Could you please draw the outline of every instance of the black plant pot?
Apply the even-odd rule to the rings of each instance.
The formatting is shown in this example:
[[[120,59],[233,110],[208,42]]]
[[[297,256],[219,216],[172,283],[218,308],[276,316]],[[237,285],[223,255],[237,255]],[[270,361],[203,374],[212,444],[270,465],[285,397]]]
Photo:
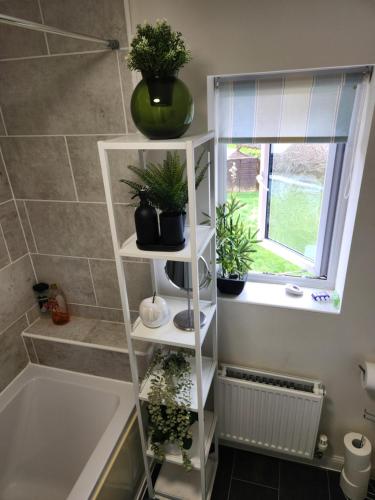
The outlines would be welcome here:
[[[184,240],[184,222],[185,218],[183,213],[176,213],[164,212],[159,215],[160,229],[160,243],[164,245],[179,245],[183,244]]]
[[[234,295],[238,295],[243,291],[246,281],[246,280],[230,278],[226,278],[218,277],[217,280],[217,286],[220,292],[225,294]]]

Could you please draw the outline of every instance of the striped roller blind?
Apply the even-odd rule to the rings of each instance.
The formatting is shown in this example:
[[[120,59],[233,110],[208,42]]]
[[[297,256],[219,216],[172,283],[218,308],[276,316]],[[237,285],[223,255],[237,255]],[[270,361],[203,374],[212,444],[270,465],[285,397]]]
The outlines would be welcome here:
[[[346,142],[348,135],[358,83],[362,81],[365,68],[361,68],[353,72],[301,74],[295,73],[282,76],[269,77],[265,76],[255,77],[220,77],[216,79],[218,124],[218,136],[220,142],[230,143],[321,142]]]

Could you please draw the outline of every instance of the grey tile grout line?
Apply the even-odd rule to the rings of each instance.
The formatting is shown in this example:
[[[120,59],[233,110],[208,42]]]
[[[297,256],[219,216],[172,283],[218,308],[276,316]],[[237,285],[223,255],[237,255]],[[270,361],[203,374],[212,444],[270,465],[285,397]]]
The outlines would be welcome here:
[[[68,162],[70,169],[71,176],[76,199],[77,202],[79,202],[78,192],[75,180],[74,173],[71,160],[70,153],[66,136],[64,136],[64,140]]]
[[[17,264],[19,261],[28,256],[30,256],[30,254],[31,253],[27,252],[26,253],[19,257],[13,261],[11,261],[0,269],[0,272],[15,264]]]
[[[37,353],[37,351],[34,343],[34,339],[32,338],[30,338],[32,345],[35,356],[38,364],[40,364],[39,357]]]
[[[73,200],[66,200],[46,199],[42,199],[22,198],[15,198],[15,200],[20,201],[30,202],[45,203],[73,203],[77,204],[78,203],[83,204],[106,205],[106,201],[93,201],[77,200],[71,199]],[[129,202],[114,202],[114,205],[123,206],[127,206],[131,207],[133,203]],[[11,199],[6,202],[13,200]]]
[[[121,97],[122,103],[123,114],[124,118],[125,132],[127,135],[128,131],[128,126],[126,113],[125,104],[124,92],[123,87],[121,71],[120,64],[119,55],[117,52],[116,55],[118,73],[120,88]]]
[[[4,243],[8,256],[9,260],[9,264],[0,269],[2,270],[3,269],[9,265],[10,265],[13,263],[12,260],[8,245],[6,240],[2,225],[0,222],[0,234],[1,234],[4,241]]]
[[[232,483],[234,469],[236,453],[236,451],[234,448],[232,460],[232,465],[230,477],[230,481],[229,485],[227,499],[225,500],[230,500],[231,487]]]
[[[69,259],[69,258],[74,259],[81,259],[83,260],[88,259],[93,260],[106,261],[115,262],[115,259],[113,258],[96,257],[80,256],[67,255],[57,254],[38,252],[30,252],[31,255],[38,255],[50,257],[66,258]],[[136,260],[129,260],[125,258],[123,258],[123,262],[125,263],[138,264],[150,264],[146,261]]]
[[[79,306],[88,307],[98,308],[111,310],[116,311],[122,311],[122,309],[120,308],[113,308],[106,306],[102,306],[90,304],[85,304],[73,302],[67,302],[70,304]]]
[[[40,0],[37,0],[39,11],[42,23],[43,24],[45,24],[44,16]],[[51,55],[50,49],[49,46],[47,33],[44,32],[43,34],[47,50],[47,55]]]
[[[0,108],[0,115],[2,123],[4,128],[5,134],[5,136],[8,136],[8,133],[4,117],[1,105]]]
[[[84,137],[107,136],[111,136],[116,137],[124,135],[124,131],[120,132],[92,133],[68,134],[61,133],[59,134],[14,134],[0,135],[0,137],[19,138],[32,138],[55,137]]]
[[[93,290],[96,306],[99,306],[96,292],[95,287],[92,271],[89,257],[87,260],[89,269],[89,271],[91,279]]]
[[[10,323],[7,327],[0,331],[0,336],[6,331],[17,323],[20,319],[27,314],[27,312],[31,310],[35,305],[35,304],[29,308],[22,314]],[[26,321],[27,323],[27,319],[26,317]]]
[[[103,53],[109,53],[109,54],[113,53],[113,50],[106,48],[104,49],[88,50],[84,51],[66,52],[61,53],[41,54],[33,56],[25,56],[9,58],[4,58],[0,59],[0,63],[5,62],[9,62],[31,60],[58,57],[74,56],[81,55]],[[128,51],[130,47],[121,47],[118,49],[116,49],[116,52],[124,51]]]
[[[232,480],[233,479],[237,481],[240,481],[245,483],[254,485],[262,488],[266,488],[274,491],[278,491],[280,489],[277,487],[275,487],[264,484],[254,481],[247,480],[245,479],[232,476]]]
[[[13,198],[9,198],[9,199],[2,202],[0,202],[0,206],[4,205],[12,201],[14,201]]]
[[[40,253],[38,251],[38,247],[36,241],[36,240],[32,226],[28,210],[25,200],[19,200],[23,202],[24,207],[26,215],[27,220],[29,225],[31,234],[32,236],[36,251],[36,253]],[[32,255],[34,253],[30,251],[30,255]]]

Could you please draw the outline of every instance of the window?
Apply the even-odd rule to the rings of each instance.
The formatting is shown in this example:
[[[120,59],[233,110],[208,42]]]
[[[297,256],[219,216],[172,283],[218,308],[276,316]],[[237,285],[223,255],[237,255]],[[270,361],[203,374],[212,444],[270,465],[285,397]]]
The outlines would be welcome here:
[[[259,231],[253,265],[248,275],[250,280],[282,282],[293,281],[307,286],[334,287],[346,206],[348,183],[353,165],[349,154],[354,138],[361,101],[361,83],[365,77],[363,68],[339,73],[290,74],[275,77],[264,75],[253,77],[221,77],[215,79],[215,123],[219,141],[218,154],[220,172],[219,187],[220,202],[233,195],[243,203],[240,213],[245,224]]]

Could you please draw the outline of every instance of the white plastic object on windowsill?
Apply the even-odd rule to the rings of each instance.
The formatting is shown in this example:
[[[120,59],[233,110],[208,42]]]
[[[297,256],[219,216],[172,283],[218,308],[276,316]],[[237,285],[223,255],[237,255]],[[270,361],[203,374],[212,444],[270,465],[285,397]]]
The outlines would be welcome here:
[[[298,286],[294,284],[286,284],[285,286],[285,290],[287,294],[294,296],[302,296],[304,293],[304,291]]]

